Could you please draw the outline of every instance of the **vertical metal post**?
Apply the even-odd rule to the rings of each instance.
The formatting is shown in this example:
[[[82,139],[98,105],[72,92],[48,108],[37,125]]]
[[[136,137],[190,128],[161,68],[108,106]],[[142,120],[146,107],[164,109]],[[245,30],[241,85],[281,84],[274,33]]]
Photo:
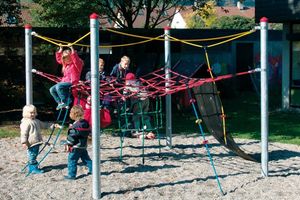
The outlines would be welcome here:
[[[287,110],[289,109],[290,105],[290,81],[291,83],[290,77],[290,73],[291,59],[290,50],[291,40],[288,40],[286,36],[288,34],[291,32],[291,22],[289,23],[284,23],[283,25],[282,44],[283,42],[282,51],[282,66],[286,66],[287,67],[282,67],[282,109]]]
[[[90,54],[91,64],[91,95],[92,117],[92,135],[93,141],[92,139],[93,151],[93,163],[92,168],[93,166],[92,175],[93,193],[92,195],[93,199],[101,199],[101,185],[100,177],[101,179],[101,174],[100,161],[101,163],[100,154],[100,125],[99,106],[100,102],[99,101],[99,89],[100,91],[99,82],[99,73],[98,66],[99,48],[98,50],[99,42],[99,28],[98,15],[94,13],[90,15],[90,46],[91,50]]]
[[[168,80],[171,78],[169,70],[171,69],[171,57],[170,38],[167,36],[170,35],[170,27],[165,27],[164,30],[165,36],[165,40],[164,44],[165,48],[165,66],[166,82],[165,87],[166,85],[166,91],[168,90],[168,86],[169,86]],[[167,94],[169,95],[166,95],[166,145],[170,148],[172,148],[172,111],[171,94]]]
[[[261,164],[262,176],[267,177],[268,175],[268,122],[268,79],[267,60],[268,50],[267,46],[268,36],[268,19],[264,17],[260,19],[260,34],[261,50],[260,48],[261,54]]]
[[[33,92],[32,85],[32,34],[31,36],[32,30],[32,26],[28,24],[26,25],[25,26],[25,66],[26,84],[26,105],[32,104],[33,102],[33,97],[32,90]]]

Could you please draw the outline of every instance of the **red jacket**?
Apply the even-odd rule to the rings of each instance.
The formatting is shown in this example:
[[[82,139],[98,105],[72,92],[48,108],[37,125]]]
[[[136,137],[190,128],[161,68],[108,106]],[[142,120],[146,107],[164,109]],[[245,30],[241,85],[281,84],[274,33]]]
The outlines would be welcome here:
[[[77,84],[80,79],[81,72],[83,67],[83,62],[76,52],[72,53],[71,52],[71,57],[72,63],[68,65],[66,65],[64,70],[63,72],[63,76],[61,80],[61,82],[69,82],[73,84],[71,85]],[[62,52],[56,52],[56,59],[58,63],[63,65],[62,60]]]

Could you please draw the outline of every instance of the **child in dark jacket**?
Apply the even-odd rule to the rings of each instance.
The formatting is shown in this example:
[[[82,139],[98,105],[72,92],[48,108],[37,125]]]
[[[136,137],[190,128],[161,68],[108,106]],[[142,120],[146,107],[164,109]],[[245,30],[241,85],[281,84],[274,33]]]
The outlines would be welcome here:
[[[77,105],[73,106],[70,112],[70,118],[75,121],[69,129],[68,131],[67,142],[67,150],[69,151],[68,160],[68,175],[64,177],[67,179],[72,180],[76,179],[77,169],[77,165],[79,158],[80,160],[80,157],[84,164],[85,163],[88,168],[88,174],[92,174],[92,161],[88,154],[87,149],[87,142],[88,136],[90,132],[89,123],[83,118],[84,114],[84,112],[81,106],[80,105]]]

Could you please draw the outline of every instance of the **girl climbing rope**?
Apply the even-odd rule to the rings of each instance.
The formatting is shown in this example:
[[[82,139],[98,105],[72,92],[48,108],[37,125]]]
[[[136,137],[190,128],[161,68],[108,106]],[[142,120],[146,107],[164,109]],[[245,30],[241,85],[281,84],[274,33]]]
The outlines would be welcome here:
[[[71,103],[68,99],[69,94],[71,86],[78,83],[80,79],[81,72],[83,67],[83,61],[78,55],[71,45],[67,45],[70,47],[67,49],[63,50],[62,46],[60,46],[58,51],[56,53],[56,61],[60,64],[62,65],[62,70],[63,76],[61,80],[53,86],[50,89],[50,94],[51,94],[58,105],[56,108],[58,110],[62,108],[68,108],[69,104]]]

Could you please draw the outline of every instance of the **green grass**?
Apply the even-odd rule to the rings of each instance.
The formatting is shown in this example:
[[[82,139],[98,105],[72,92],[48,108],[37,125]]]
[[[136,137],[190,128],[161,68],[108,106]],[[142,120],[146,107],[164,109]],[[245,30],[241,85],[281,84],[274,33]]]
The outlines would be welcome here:
[[[260,98],[253,92],[243,92],[232,97],[222,98],[222,100],[226,116],[226,128],[231,133],[234,138],[254,139],[259,140],[261,139]],[[280,111],[281,103],[281,96],[275,93],[271,93],[269,97],[269,141],[300,145],[300,129],[299,122],[300,112],[296,111]],[[181,132],[185,134],[195,132],[199,132],[199,128],[195,125],[195,118],[192,111],[189,113],[175,113],[173,119],[173,128],[174,132]],[[208,132],[204,125],[203,126],[206,135]]]
[[[11,125],[1,125],[0,128],[0,138],[7,138],[20,137],[20,130],[19,125],[13,125],[9,124]],[[46,130],[42,130],[42,134],[46,136],[51,134],[51,130],[49,129],[44,129]],[[61,133],[62,135],[66,134],[67,130],[65,127]],[[53,133],[57,134],[58,130],[59,129],[54,129],[57,130]]]
[[[260,140],[261,136],[260,99],[256,94],[247,92],[247,93],[240,94],[238,98],[228,99],[223,101],[224,106],[227,117],[227,127],[234,137],[253,139]],[[300,145],[300,127],[298,123],[299,119],[300,113],[296,111],[280,111],[280,96],[275,94],[269,95],[269,141],[296,144]]]
[[[16,137],[20,136],[20,133],[19,126],[15,125],[8,125],[4,126],[1,126],[0,129],[0,138],[9,138]]]

